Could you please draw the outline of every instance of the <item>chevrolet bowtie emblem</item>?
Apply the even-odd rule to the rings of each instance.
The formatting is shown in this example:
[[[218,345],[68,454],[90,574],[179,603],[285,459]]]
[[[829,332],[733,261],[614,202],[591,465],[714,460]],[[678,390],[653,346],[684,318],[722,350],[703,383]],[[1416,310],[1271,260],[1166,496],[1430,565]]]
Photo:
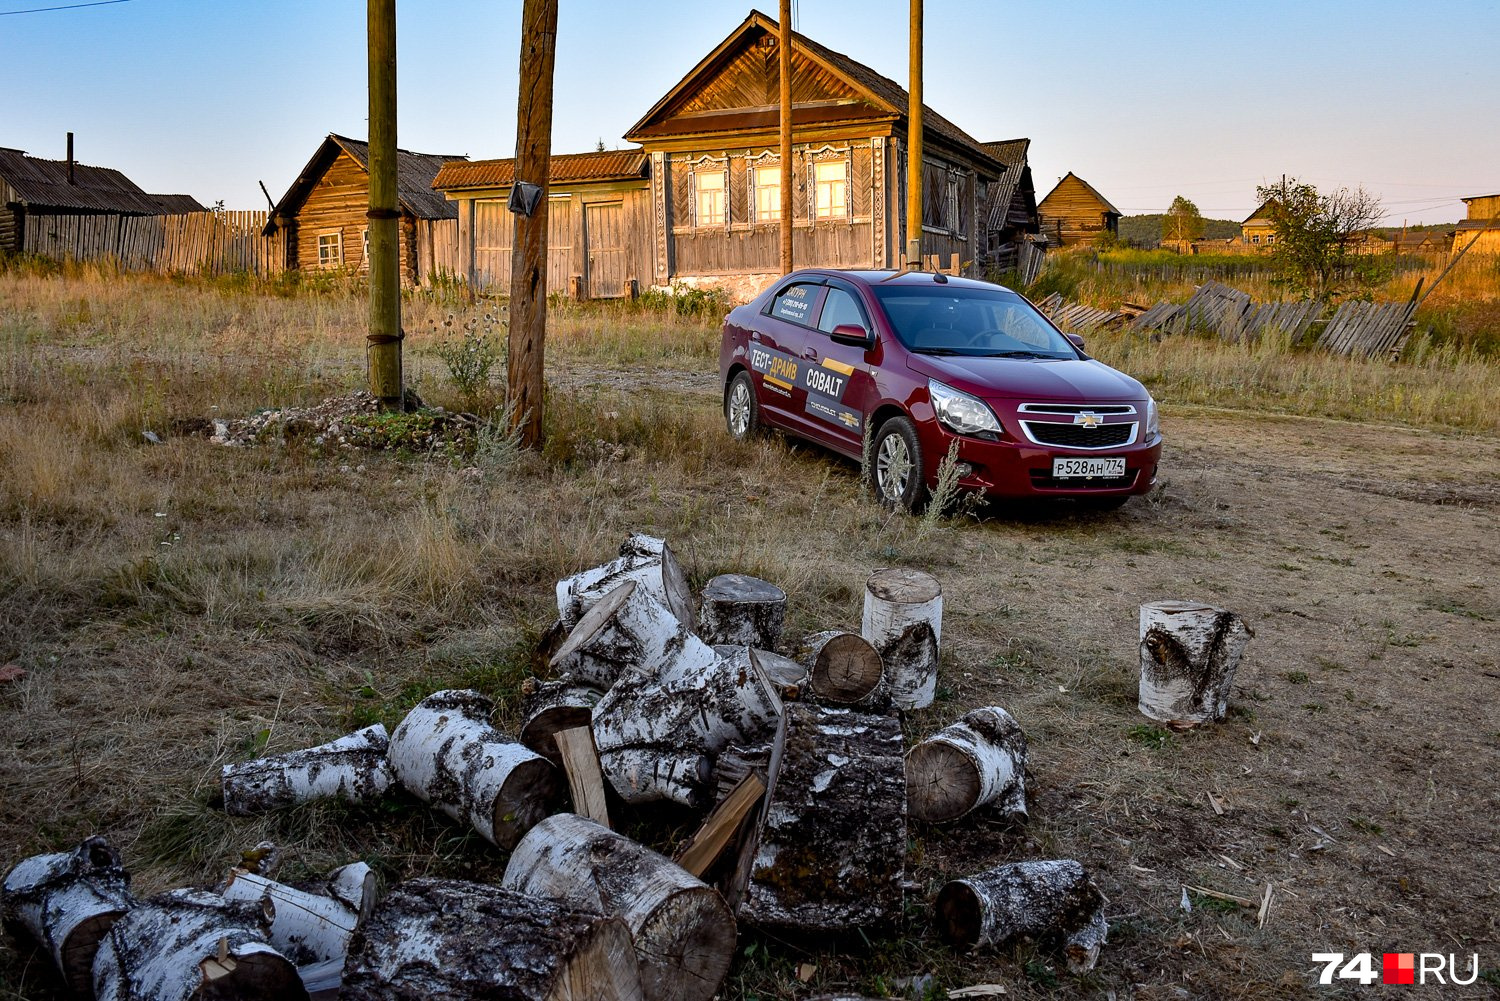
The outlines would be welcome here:
[[[1093,412],[1083,412],[1076,415],[1073,423],[1076,425],[1081,425],[1085,428],[1091,429],[1100,426],[1103,422],[1103,418],[1099,415]]]

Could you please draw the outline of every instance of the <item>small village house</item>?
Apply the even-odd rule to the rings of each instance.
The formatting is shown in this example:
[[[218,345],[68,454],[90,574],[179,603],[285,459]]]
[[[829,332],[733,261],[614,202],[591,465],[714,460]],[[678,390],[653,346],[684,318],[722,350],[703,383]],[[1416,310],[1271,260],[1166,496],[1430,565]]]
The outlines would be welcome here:
[[[1459,223],[1452,241],[1452,253],[1461,253],[1467,246],[1469,254],[1500,255],[1500,193],[1462,198],[1467,208],[1467,217]]]
[[[1118,223],[1122,213],[1091,185],[1070,171],[1043,199],[1038,208],[1041,219],[1041,226],[1051,245],[1065,247],[1092,244],[1104,234],[1118,235]]]
[[[1276,241],[1275,226],[1273,215],[1273,201],[1266,201],[1241,223],[1241,237],[1244,244],[1251,249],[1268,247]]]
[[[279,233],[285,241],[286,267],[293,268],[358,272],[367,268],[368,228],[367,223],[369,176],[367,142],[329,133],[300,174],[275,206],[263,232],[267,235]],[[457,214],[456,207],[431,187],[444,162],[464,159],[457,155],[428,154],[397,150],[399,260],[402,283],[426,281],[437,268],[450,266]]]

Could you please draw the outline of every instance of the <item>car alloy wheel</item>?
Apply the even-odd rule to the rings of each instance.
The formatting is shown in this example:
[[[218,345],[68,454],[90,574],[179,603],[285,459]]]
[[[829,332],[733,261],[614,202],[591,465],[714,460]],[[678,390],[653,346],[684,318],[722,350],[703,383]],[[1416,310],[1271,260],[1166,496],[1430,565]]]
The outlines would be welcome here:
[[[913,462],[905,442],[896,434],[890,434],[882,440],[876,459],[876,474],[882,496],[890,502],[900,502],[907,489],[913,470]]]
[[[731,436],[737,440],[747,438],[758,426],[758,416],[752,383],[749,374],[741,370],[730,383],[725,398],[725,413],[727,428]]]
[[[879,500],[888,506],[914,512],[920,511],[927,499],[928,492],[923,472],[922,454],[915,428],[907,417],[894,417],[882,424],[873,441],[869,468],[870,484]]]

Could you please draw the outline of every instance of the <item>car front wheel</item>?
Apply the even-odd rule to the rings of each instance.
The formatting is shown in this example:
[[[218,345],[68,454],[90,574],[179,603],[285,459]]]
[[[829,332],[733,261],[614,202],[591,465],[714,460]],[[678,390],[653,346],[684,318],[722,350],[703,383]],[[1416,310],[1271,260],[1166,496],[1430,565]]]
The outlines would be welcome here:
[[[743,440],[754,434],[760,427],[758,409],[751,377],[748,372],[742,370],[730,381],[725,394],[724,411],[727,429],[731,437],[737,440]]]
[[[928,500],[928,490],[923,472],[923,457],[915,427],[907,417],[893,417],[880,426],[871,443],[867,466],[870,486],[879,500],[887,506],[915,513],[920,511]]]

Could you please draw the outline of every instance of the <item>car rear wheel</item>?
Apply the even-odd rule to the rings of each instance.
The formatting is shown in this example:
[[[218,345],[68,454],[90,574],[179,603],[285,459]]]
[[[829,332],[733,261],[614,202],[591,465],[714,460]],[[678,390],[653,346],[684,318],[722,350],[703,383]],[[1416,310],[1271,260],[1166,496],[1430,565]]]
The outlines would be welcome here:
[[[892,417],[880,426],[871,443],[868,470],[870,486],[879,500],[887,506],[915,513],[920,511],[928,499],[928,490],[923,470],[923,457],[915,427],[907,417]]]
[[[748,372],[741,370],[730,382],[725,392],[724,411],[727,430],[731,437],[737,440],[744,440],[758,431],[761,425],[752,381]]]

